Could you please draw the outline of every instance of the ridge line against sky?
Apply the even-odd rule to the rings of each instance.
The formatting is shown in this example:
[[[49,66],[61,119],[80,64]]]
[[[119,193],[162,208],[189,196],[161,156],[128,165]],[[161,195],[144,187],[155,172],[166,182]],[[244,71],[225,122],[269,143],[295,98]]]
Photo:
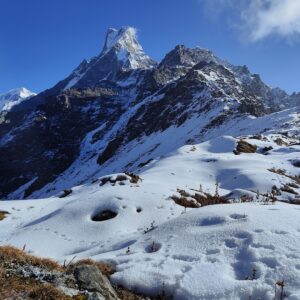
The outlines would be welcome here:
[[[49,1],[31,0],[1,0],[0,5],[0,82],[0,93],[20,86],[24,86],[36,92],[49,88],[70,74],[75,67],[84,59],[88,59],[100,53],[108,27],[132,26],[138,28],[138,36],[141,44],[148,55],[158,61],[178,44],[184,44],[189,47],[200,46],[211,50],[219,57],[237,65],[247,65],[252,73],[258,73],[267,84],[284,89],[289,92],[300,91],[299,79],[300,62],[299,58],[300,48],[300,0],[175,0],[154,0],[150,1],[128,0],[89,0],[88,4],[83,0],[53,0]]]

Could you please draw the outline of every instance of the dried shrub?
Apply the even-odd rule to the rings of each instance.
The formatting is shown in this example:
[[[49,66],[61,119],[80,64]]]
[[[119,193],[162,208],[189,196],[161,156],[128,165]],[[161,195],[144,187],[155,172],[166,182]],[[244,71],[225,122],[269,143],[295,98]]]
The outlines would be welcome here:
[[[300,175],[291,175],[286,173],[286,170],[281,169],[271,168],[272,169],[268,169],[268,171],[284,176],[291,179],[297,183],[298,184],[300,184]]]
[[[268,169],[268,171],[281,175],[284,175],[285,177],[286,173],[286,170],[282,169],[270,168],[272,169]]]
[[[120,299],[125,300],[144,300],[149,298],[146,298],[142,295],[134,291],[133,291],[126,289],[122,286],[114,286],[115,289]]]
[[[194,208],[198,208],[202,206],[212,205],[217,204],[224,204],[229,203],[229,200],[221,196],[220,197],[218,193],[218,189],[216,186],[216,191],[215,195],[211,195],[210,193],[206,193],[202,192],[191,194],[181,189],[177,189],[177,192],[181,195],[179,196],[174,195],[170,198],[177,204],[185,207]]]
[[[298,195],[298,193],[292,189],[292,188],[287,185],[284,185],[281,189],[281,191],[296,195]]]
[[[175,195],[171,196],[171,199],[174,200],[175,203],[186,208],[188,207],[189,208],[199,208],[201,205],[192,200],[189,200],[188,198],[181,196],[179,197]]]

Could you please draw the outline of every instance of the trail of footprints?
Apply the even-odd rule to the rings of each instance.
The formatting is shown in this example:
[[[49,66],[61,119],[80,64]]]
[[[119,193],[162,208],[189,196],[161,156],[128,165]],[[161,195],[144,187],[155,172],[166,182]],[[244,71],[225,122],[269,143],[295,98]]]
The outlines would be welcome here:
[[[237,231],[232,237],[224,239],[223,245],[218,250],[217,248],[207,249],[203,255],[196,257],[185,254],[172,254],[172,240],[176,239],[176,235],[169,235],[167,239],[162,244],[157,242],[155,251],[152,251],[152,242],[150,239],[144,250],[144,254],[153,254],[153,256],[146,257],[142,260],[151,264],[153,268],[159,268],[163,266],[166,259],[171,259],[180,261],[184,264],[181,268],[182,274],[175,279],[179,281],[183,279],[186,273],[192,269],[191,263],[197,261],[199,262],[204,261],[211,263],[215,263],[219,261],[217,256],[223,251],[234,251],[234,262],[232,265],[236,280],[244,280],[248,277],[253,275],[253,271],[255,268],[255,279],[259,279],[262,274],[261,264],[270,269],[275,269],[281,265],[277,258],[272,256],[272,252],[276,249],[273,245],[260,243],[254,241],[254,235],[264,234],[267,232],[262,229],[258,228],[251,233],[242,231]],[[128,240],[111,246],[109,251],[98,251],[104,247],[104,243],[99,244],[99,242],[93,241],[88,243],[86,247],[79,248],[75,251],[78,253],[91,249],[91,246],[96,248],[94,255],[112,251],[124,250],[124,253],[116,255],[125,259],[118,259],[118,267],[120,271],[129,267],[131,262],[141,258],[125,258],[127,248],[133,246],[137,240]],[[228,221],[231,222],[243,222],[247,221],[247,214],[231,214],[227,217],[208,217],[200,220],[198,226],[214,226],[221,225]],[[53,234],[64,241],[71,242],[72,238],[63,233],[47,228],[34,228],[33,231],[44,231],[48,233]],[[292,252],[286,256],[286,259],[299,259],[299,263],[295,265],[295,270],[300,272],[300,256]],[[275,230],[267,233],[269,234],[286,235],[290,233],[282,230]],[[264,249],[260,253],[264,252],[267,255],[261,256],[257,255],[255,249]],[[163,258],[157,260],[155,256],[155,252],[163,253]],[[140,254],[131,248],[131,254]],[[87,244],[86,240],[80,240],[80,244]],[[295,230],[300,234],[300,229]]]

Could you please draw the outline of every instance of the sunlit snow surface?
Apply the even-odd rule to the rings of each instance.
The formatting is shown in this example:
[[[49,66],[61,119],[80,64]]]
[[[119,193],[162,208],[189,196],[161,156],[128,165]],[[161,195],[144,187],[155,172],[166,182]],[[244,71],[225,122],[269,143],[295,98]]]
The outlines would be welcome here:
[[[90,257],[97,260],[104,260],[116,264],[118,270],[112,277],[113,281],[153,296],[164,288],[167,293],[177,299],[250,299],[273,299],[275,281],[284,279],[286,283],[286,291],[288,299],[300,299],[300,206],[282,203],[265,205],[261,202],[226,204],[186,210],[174,203],[170,196],[177,194],[177,188],[188,190],[199,189],[200,183],[203,190],[214,193],[215,182],[220,182],[220,193],[225,195],[232,191],[235,197],[244,194],[256,195],[250,191],[270,191],[273,185],[280,187],[290,182],[289,178],[269,171],[271,167],[285,169],[288,174],[298,174],[300,170],[291,163],[299,158],[300,146],[278,146],[269,135],[266,141],[247,139],[258,146],[258,153],[234,155],[232,151],[238,139],[228,136],[219,137],[194,146],[186,145],[164,157],[153,161],[143,168],[140,174],[142,180],[137,185],[126,181],[124,185],[107,183],[101,187],[99,181],[73,188],[73,193],[65,198],[53,198],[34,200],[1,202],[0,209],[9,211],[10,215],[0,223],[0,243],[23,247],[26,243],[26,249],[38,255],[53,257],[60,261]],[[115,218],[100,223],[90,220],[95,213],[110,209],[118,214]],[[260,149],[271,144],[273,148],[268,155],[259,153]],[[288,200],[291,195],[282,192],[282,199]],[[255,268],[255,280],[246,280],[246,277],[251,277]],[[147,232],[154,220],[154,229]]]

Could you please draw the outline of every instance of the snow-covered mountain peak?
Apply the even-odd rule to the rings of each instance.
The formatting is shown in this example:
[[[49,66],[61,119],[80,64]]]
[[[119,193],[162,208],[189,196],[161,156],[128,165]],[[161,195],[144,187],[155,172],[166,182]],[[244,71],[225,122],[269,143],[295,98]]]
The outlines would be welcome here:
[[[132,27],[123,27],[118,30],[114,28],[109,28],[107,32],[104,46],[100,56],[103,56],[109,53],[113,52],[117,56],[117,60],[122,63],[123,67],[131,69],[143,68],[147,68],[153,66],[153,62],[144,52],[142,47],[139,43],[137,39],[136,29]]]
[[[144,53],[142,46],[138,42],[135,28],[131,27],[122,27],[121,29],[109,28],[107,32],[103,49],[99,55],[94,57],[90,61],[85,60],[74,70],[70,76],[63,81],[64,86],[63,90],[67,90],[73,88],[81,88],[101,86],[103,82],[109,81],[112,82],[117,81],[130,82],[134,79],[127,80],[124,77],[124,73],[135,71],[139,69],[143,70],[147,69],[151,69],[158,64]],[[58,84],[58,89],[60,89],[62,84]]]
[[[122,27],[122,28],[118,30],[114,28],[109,28],[106,35],[105,43],[103,49],[102,54],[104,54],[108,52],[113,48],[121,48],[129,50],[130,52],[143,51],[143,50],[137,39],[136,30],[135,28],[131,27]]]
[[[36,93],[34,93],[27,89],[23,87],[21,87],[19,88],[13,89],[5,93],[1,94],[0,95],[0,111],[7,111],[11,109],[12,107],[29,98],[36,95]]]

